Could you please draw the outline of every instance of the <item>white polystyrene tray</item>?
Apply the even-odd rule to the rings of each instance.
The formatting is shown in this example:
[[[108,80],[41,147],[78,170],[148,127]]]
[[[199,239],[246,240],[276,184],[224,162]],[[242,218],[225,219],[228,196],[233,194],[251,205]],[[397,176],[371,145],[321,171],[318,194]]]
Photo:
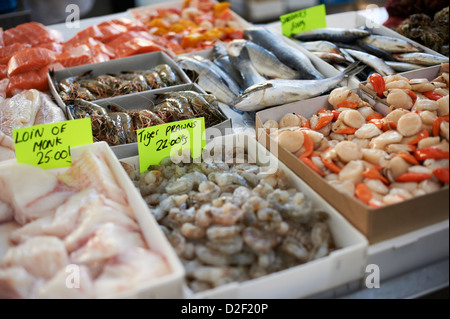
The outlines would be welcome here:
[[[215,139],[209,143],[221,143],[225,141],[234,145],[245,147],[251,157],[267,160],[285,171],[294,187],[303,192],[313,201],[314,206],[328,213],[330,217],[328,221],[335,243],[340,249],[334,251],[328,256],[288,269],[241,283],[232,283],[199,293],[194,294],[189,288],[184,287],[185,293],[184,297],[189,299],[206,298],[230,298],[234,299],[255,298],[269,299],[274,298],[300,298],[319,293],[358,279],[363,278],[367,259],[367,251],[368,243],[365,237],[359,232],[341,215],[274,156],[270,153],[251,136],[234,134]],[[137,170],[139,166],[137,156],[119,159],[133,165]]]
[[[183,294],[183,281],[185,272],[184,268],[151,213],[147,205],[114,154],[105,142],[100,142],[71,148],[71,154],[72,160],[76,160],[85,150],[91,150],[104,153],[111,169],[119,185],[127,195],[129,204],[135,214],[135,218],[141,228],[141,231],[145,241],[152,250],[157,252],[165,257],[171,269],[171,273],[146,284],[143,284],[135,290],[126,292],[112,296],[114,298],[181,298]],[[8,245],[6,235],[19,226],[14,222],[0,224],[0,260]],[[0,170],[2,165],[15,160],[0,162]],[[62,171],[66,169],[58,169],[58,171]]]

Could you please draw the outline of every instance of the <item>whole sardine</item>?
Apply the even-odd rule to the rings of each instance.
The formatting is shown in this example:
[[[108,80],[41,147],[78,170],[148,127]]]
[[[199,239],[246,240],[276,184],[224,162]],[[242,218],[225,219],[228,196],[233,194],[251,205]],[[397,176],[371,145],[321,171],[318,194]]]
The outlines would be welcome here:
[[[347,60],[343,55],[335,53],[325,52],[311,52],[311,53],[320,58],[326,62],[333,64],[336,63],[343,63],[347,62]]]
[[[302,41],[313,41],[322,40],[334,42],[335,41],[339,42],[348,43],[352,42],[356,40],[370,35],[370,31],[359,29],[354,29],[332,28],[322,28],[296,34],[295,33],[292,37],[297,40]]]
[[[359,40],[370,45],[388,52],[395,53],[420,52],[424,51],[417,46],[405,40],[391,37],[387,36],[377,35],[370,35]]]
[[[226,104],[231,104],[235,99],[238,94],[231,88],[229,83],[219,74],[213,69],[209,67],[205,64],[191,57],[185,56],[178,56],[177,62],[182,69],[190,71],[195,72],[198,76],[196,80],[199,86],[206,91],[216,96],[216,98]]]
[[[394,61],[394,59],[391,53],[380,48],[373,46],[372,45],[362,41],[362,39],[358,39],[357,41],[356,39],[356,44],[365,52],[375,56],[385,61]]]
[[[340,49],[335,44],[328,41],[324,41],[322,40],[320,41],[316,41],[298,42],[299,46],[300,45],[309,51],[316,52],[320,52],[333,53],[340,54],[342,53]]]
[[[217,65],[233,79],[241,89],[243,85],[243,80],[240,74],[232,64],[231,62],[224,43],[216,42],[213,49],[213,62]]]
[[[363,62],[371,67],[382,76],[392,75],[396,73],[395,72],[390,66],[385,63],[385,61],[373,55],[363,52],[355,50],[347,49],[344,50],[347,52],[355,58]]]
[[[403,53],[401,54],[395,54],[393,55],[394,59],[400,62],[404,62],[409,63],[422,65],[426,66],[430,66],[449,62],[449,58],[426,53]]]
[[[267,28],[263,27],[256,27],[252,28],[244,29],[244,37],[259,45],[273,53],[278,59],[286,65],[299,72],[299,79],[323,79],[325,78],[315,67],[307,56],[302,52],[287,44],[283,39]]]
[[[386,63],[387,64],[396,71],[399,72],[411,71],[420,69],[425,68],[425,66],[416,64],[402,62],[392,61],[385,61]]]
[[[287,79],[293,79],[299,76],[298,72],[286,65],[277,58],[275,54],[261,46],[251,41],[245,40],[235,40],[230,43],[237,41],[243,41],[246,48],[250,57],[252,63],[260,74],[266,77],[278,78]]]
[[[272,106],[279,105],[315,97],[332,89],[346,78],[361,71],[366,66],[359,66],[359,62],[355,62],[348,67],[344,73],[330,78],[319,80],[286,80],[282,79],[268,80],[250,87],[245,90],[236,100],[233,105],[235,109],[242,111],[255,111]]]
[[[246,40],[235,40],[230,42],[227,46],[227,51],[229,55],[231,62],[240,73],[243,79],[243,86],[244,90],[248,87],[266,80],[256,69],[250,58],[250,56],[246,46]]]

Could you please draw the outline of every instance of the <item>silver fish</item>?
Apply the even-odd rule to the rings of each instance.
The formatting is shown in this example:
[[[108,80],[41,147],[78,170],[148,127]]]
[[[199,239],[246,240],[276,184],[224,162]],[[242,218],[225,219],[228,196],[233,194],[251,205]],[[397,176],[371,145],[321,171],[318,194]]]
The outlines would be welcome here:
[[[403,62],[391,61],[385,61],[386,63],[387,64],[396,71],[399,72],[411,71],[420,69],[425,68],[425,66],[416,64],[407,63]]]
[[[300,45],[309,51],[314,52],[320,52],[333,53],[342,54],[342,53],[338,46],[337,46],[333,43],[326,41],[320,40],[322,41],[316,41],[298,42],[299,46]]]
[[[373,55],[363,52],[355,50],[347,49],[344,50],[347,52],[355,58],[363,62],[374,69],[378,73],[383,76],[392,75],[396,73],[390,66],[385,63],[385,61]]]
[[[326,62],[334,64],[335,63],[343,63],[347,61],[347,60],[343,55],[334,53],[324,52],[311,52],[311,53],[320,58]]]
[[[269,29],[264,27],[256,27],[252,28],[248,28],[244,30],[244,37],[259,45],[273,53],[278,59],[286,65],[299,72],[299,79],[323,79],[325,78],[315,67],[307,56],[302,52],[287,44],[284,40]]]
[[[331,28],[330,28],[321,28],[293,35],[292,37],[300,41],[313,41],[322,40],[334,42],[335,41],[339,42],[348,43],[353,42],[353,41],[370,35],[370,32],[366,30],[358,29]]]
[[[419,52],[422,52],[423,50],[417,46],[409,42],[402,39],[395,38],[387,36],[377,35],[370,35],[359,40],[361,41],[375,47],[391,53]]]
[[[355,62],[348,67],[344,73],[330,78],[319,80],[288,80],[280,79],[268,80],[248,88],[237,98],[233,105],[235,110],[246,111],[257,111],[272,106],[284,104],[307,99],[318,96],[332,89],[349,76],[359,73],[366,66],[359,66],[359,62]]]
[[[227,51],[229,55],[231,62],[240,73],[244,81],[243,86],[244,89],[255,84],[262,82],[266,80],[256,69],[251,61],[249,53],[246,46],[246,40],[235,40],[230,42],[227,46]]]
[[[449,62],[449,58],[448,57],[440,56],[435,55],[426,53],[404,53],[400,54],[394,54],[393,56],[395,60],[402,62],[417,64],[426,66],[430,66]]]
[[[249,54],[252,63],[260,74],[266,77],[278,78],[287,79],[293,79],[299,76],[298,72],[289,67],[279,60],[273,53],[259,45],[251,41],[245,40],[235,40],[232,42],[239,41],[244,41],[244,44]]]
[[[213,62],[221,68],[224,72],[228,73],[233,80],[234,80],[241,88],[243,84],[243,80],[240,74],[232,64],[228,55],[225,44],[220,42],[216,42],[213,49]]]
[[[230,87],[230,84],[219,74],[213,69],[209,67],[205,64],[191,57],[185,56],[178,56],[177,62],[182,69],[191,71],[195,72],[199,76],[196,80],[199,86],[206,91],[214,95],[220,101],[228,105],[232,103],[238,94],[233,91]]]
[[[213,62],[210,60],[206,58],[199,55],[194,55],[191,57],[204,64],[208,67],[214,71],[218,74],[226,81],[232,92],[236,94],[236,95],[240,93],[240,90],[238,84],[225,72]]]

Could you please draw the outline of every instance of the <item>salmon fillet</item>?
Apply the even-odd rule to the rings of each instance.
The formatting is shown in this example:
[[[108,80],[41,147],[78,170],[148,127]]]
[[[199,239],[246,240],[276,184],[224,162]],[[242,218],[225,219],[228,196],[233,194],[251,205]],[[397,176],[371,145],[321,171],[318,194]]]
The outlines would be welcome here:
[[[7,64],[11,57],[17,52],[23,49],[31,47],[31,45],[27,44],[19,43],[15,43],[4,47],[0,47],[0,64]]]
[[[20,51],[13,56],[11,58],[8,63],[8,76],[16,75],[17,74],[31,71],[35,71],[40,69],[44,66],[49,64],[56,59],[56,53],[50,50],[43,48],[27,48]]]
[[[56,41],[60,40],[55,35],[55,33],[50,32],[50,30],[41,23],[33,22],[29,22],[20,25],[14,28],[9,29],[3,32],[3,36],[5,45],[10,45],[16,43],[27,43],[33,45],[38,44],[45,40],[47,42],[52,41],[50,40]]]

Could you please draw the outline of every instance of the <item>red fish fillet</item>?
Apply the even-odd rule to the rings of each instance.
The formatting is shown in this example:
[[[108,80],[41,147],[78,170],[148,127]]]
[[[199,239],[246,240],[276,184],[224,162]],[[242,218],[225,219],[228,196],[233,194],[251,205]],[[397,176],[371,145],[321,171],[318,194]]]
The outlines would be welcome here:
[[[7,75],[7,66],[2,64],[0,64],[0,80],[6,77]]]
[[[46,27],[43,24],[35,22],[28,22],[7,30],[3,32],[4,41],[5,45],[10,45],[16,43],[28,43],[34,45],[41,43],[44,39],[57,41],[60,40],[55,37],[55,33],[52,32]]]
[[[43,48],[28,48],[20,51],[13,56],[11,58],[8,63],[8,74],[9,76],[30,71],[35,71],[40,69],[44,66],[49,64],[56,59],[56,53],[47,49]]]
[[[36,89],[44,92],[49,89],[48,84],[47,74],[49,69],[53,69],[56,70],[64,68],[61,64],[53,63],[55,64],[50,64],[43,67],[39,70],[26,72],[10,76],[9,79],[9,83],[7,91],[7,96],[10,97],[18,93],[23,90],[32,89]]]
[[[23,49],[31,47],[29,44],[18,43],[14,43],[14,44],[3,47],[0,47],[0,64],[7,64],[11,57],[17,52]]]

